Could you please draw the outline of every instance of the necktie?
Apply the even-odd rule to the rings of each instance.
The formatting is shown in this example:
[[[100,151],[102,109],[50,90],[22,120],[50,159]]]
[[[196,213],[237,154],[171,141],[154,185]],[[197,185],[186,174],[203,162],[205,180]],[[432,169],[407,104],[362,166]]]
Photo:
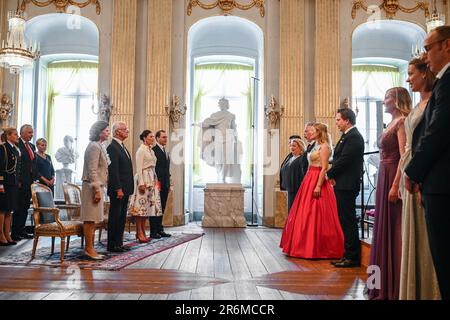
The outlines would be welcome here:
[[[31,161],[35,160],[34,159],[34,154],[30,147],[28,142],[26,142],[25,145],[30,157]]]

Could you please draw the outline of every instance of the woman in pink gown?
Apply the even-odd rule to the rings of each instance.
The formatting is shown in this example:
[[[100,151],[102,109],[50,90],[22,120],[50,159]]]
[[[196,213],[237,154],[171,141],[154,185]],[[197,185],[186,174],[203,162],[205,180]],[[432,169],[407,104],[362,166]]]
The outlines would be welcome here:
[[[332,186],[325,178],[331,152],[330,141],[326,125],[318,123],[314,125],[315,130],[314,137],[317,143],[313,150],[309,155],[310,166],[291,208],[281,239],[280,246],[287,255],[300,258],[309,259],[338,259],[342,258],[344,251],[344,238],[338,216],[337,205],[335,195]]]
[[[380,287],[369,290],[369,300],[399,300],[402,238],[401,232],[402,220],[402,202],[399,196],[399,190],[401,174],[399,163],[400,159],[404,153],[406,144],[405,118],[410,113],[412,103],[408,90],[402,87],[390,88],[386,93],[384,102],[387,113],[392,114],[392,120],[382,135],[379,140],[380,154],[380,163],[378,174],[376,193],[376,212],[373,231],[373,240],[371,248],[369,265],[379,267]]]

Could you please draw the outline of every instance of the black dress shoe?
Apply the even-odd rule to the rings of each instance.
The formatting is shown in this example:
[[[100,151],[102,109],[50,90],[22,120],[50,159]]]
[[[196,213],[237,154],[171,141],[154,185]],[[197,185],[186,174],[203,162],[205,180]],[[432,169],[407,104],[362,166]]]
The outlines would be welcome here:
[[[8,245],[10,246],[14,246],[18,244],[16,241],[8,241]]]
[[[20,236],[11,236],[11,239],[16,242],[19,242],[23,240]]]
[[[158,233],[160,234],[159,235],[162,237],[167,238],[173,236],[170,234],[166,233],[163,231]]]
[[[161,239],[161,235],[159,234],[151,234],[150,237],[152,239]]]
[[[21,238],[26,239],[34,239],[34,235],[29,234],[25,233],[24,233],[20,235]]]
[[[340,260],[336,261],[331,261],[330,264],[334,266],[338,263],[342,263],[345,259],[346,260],[345,258],[341,258]]]
[[[334,266],[337,268],[349,268],[360,267],[360,263],[359,261],[355,261],[347,259],[344,260],[344,261],[336,263]]]
[[[131,248],[123,246],[120,246],[122,247],[118,247],[124,251],[122,252],[127,252],[133,250]]]

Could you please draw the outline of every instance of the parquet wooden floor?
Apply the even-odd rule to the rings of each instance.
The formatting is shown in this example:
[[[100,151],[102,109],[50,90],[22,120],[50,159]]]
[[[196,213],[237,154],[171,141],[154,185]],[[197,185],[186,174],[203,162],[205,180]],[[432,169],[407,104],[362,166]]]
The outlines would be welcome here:
[[[170,231],[204,232],[206,236],[152,256],[118,272],[83,270],[76,271],[57,268],[37,267],[0,267],[0,299],[37,300],[91,300],[103,299],[134,300],[140,299],[151,300],[279,300],[283,299],[314,300],[365,299],[363,293],[366,276],[364,268],[338,269],[331,266],[328,260],[313,261],[286,257],[278,247],[281,235],[281,230],[260,227],[255,229],[204,229],[198,224],[192,223],[186,226],[166,229]],[[32,242],[28,241],[15,248],[0,248],[0,256],[5,255],[12,250],[31,250]],[[48,245],[43,241],[41,245]]]

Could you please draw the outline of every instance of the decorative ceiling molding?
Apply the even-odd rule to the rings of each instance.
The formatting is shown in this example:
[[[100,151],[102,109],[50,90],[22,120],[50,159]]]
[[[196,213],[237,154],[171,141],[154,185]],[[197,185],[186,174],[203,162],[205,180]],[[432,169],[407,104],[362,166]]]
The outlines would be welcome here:
[[[73,0],[49,0],[45,1],[41,0],[22,0],[21,8],[22,12],[26,10],[27,5],[31,3],[39,7],[45,7],[53,4],[56,8],[57,12],[63,13],[67,11],[67,7],[71,6],[75,6],[81,9],[91,4],[96,6],[96,11],[97,15],[101,15],[101,5],[99,0],[84,0],[79,1]]]
[[[265,7],[264,0],[250,0],[251,2],[247,4],[242,4],[235,0],[217,0],[210,4],[206,4],[201,2],[201,0],[190,0],[187,9],[187,15],[190,16],[194,7],[198,6],[204,9],[209,10],[218,7],[223,11],[224,15],[229,15],[232,10],[236,8],[243,10],[248,10],[254,7],[259,8],[260,13],[261,17],[265,17]]]
[[[400,5],[399,0],[384,0],[378,7],[381,11],[385,11],[388,19],[393,19],[398,11],[401,11],[407,13],[412,13],[420,9],[424,11],[425,17],[429,17],[429,12],[428,8],[429,4],[427,3],[417,1],[415,7],[409,8],[404,7]],[[376,13],[375,10],[369,11],[371,8],[362,0],[356,0],[353,2],[352,13],[352,18],[355,19],[357,10],[362,9],[367,12],[374,14]]]

